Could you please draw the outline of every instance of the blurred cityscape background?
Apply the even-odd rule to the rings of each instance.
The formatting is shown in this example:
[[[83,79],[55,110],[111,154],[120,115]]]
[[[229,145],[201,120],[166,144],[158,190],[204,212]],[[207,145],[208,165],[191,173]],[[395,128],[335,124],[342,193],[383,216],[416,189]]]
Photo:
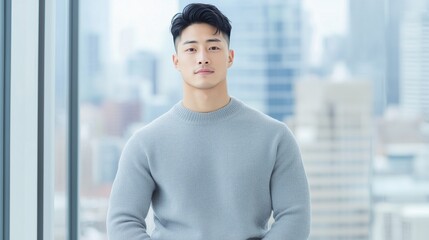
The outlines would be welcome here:
[[[223,1],[213,0],[203,2],[215,4],[232,21],[231,48],[235,50],[236,58],[228,76],[229,94],[289,125],[299,142],[311,189],[312,217],[311,240],[429,240],[429,0],[311,0]],[[80,145],[80,201],[80,240],[107,240],[105,222],[111,185],[114,179],[122,148],[132,133],[165,112],[182,98],[181,77],[172,65],[171,56],[174,52],[173,42],[169,30],[171,17],[191,1],[180,0],[143,1],[138,0],[92,0],[80,5],[79,37]],[[55,240],[66,240],[66,218],[67,100],[67,33],[60,27],[68,22],[66,17],[58,17],[56,36],[56,133],[55,165]],[[67,16],[65,3],[56,5],[58,15]],[[153,223],[148,217],[149,229],[153,229]]]

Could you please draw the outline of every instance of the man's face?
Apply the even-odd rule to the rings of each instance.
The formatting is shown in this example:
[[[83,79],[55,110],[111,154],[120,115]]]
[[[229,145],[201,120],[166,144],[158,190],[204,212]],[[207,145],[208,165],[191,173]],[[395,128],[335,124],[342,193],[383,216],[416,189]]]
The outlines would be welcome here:
[[[196,24],[193,24],[184,29],[181,34],[176,40],[176,54],[173,55],[173,61],[175,66],[180,72],[184,81],[184,88],[205,90],[214,89],[223,89],[219,86],[226,86],[226,79],[227,69],[233,64],[234,52],[228,49],[228,44],[226,39],[222,33],[213,34],[216,32],[216,28],[210,25],[203,23]]]

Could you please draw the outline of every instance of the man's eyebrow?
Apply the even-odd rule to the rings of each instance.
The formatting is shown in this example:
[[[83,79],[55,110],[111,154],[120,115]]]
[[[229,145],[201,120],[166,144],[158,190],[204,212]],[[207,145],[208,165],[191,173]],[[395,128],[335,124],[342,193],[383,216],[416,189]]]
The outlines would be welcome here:
[[[213,38],[206,40],[206,42],[221,42],[221,40],[217,38]]]
[[[207,39],[206,42],[222,42],[220,39],[216,38],[209,38],[211,39]],[[199,43],[195,40],[190,40],[186,41],[182,44],[184,45],[188,44],[192,44]]]
[[[187,41],[186,41],[182,44],[184,45],[189,44],[193,44],[198,42],[194,40],[189,40]]]

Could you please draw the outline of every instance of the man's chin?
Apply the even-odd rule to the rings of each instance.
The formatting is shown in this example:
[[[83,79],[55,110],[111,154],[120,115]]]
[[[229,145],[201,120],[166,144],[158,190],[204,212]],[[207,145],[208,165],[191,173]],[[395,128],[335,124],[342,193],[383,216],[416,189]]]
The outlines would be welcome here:
[[[215,82],[211,81],[208,79],[195,79],[197,80],[189,81],[185,81],[185,86],[196,89],[205,90],[213,89],[214,88],[220,84],[220,82]]]

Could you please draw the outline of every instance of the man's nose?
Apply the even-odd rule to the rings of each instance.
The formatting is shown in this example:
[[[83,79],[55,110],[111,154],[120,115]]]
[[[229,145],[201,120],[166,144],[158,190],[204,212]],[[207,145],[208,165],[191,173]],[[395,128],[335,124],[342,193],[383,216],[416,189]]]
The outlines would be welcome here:
[[[198,57],[198,64],[201,65],[206,65],[210,63],[210,61],[206,52],[207,51],[200,51],[200,53]]]

